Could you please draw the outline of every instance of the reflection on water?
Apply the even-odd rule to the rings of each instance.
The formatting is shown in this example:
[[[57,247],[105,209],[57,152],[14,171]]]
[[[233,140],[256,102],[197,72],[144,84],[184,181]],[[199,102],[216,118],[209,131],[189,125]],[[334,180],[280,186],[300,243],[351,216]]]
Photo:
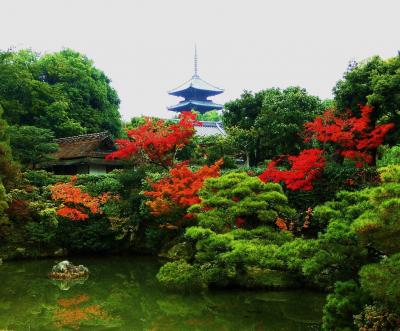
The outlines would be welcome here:
[[[124,330],[174,330],[216,330],[289,331],[318,330],[321,318],[321,311],[325,300],[322,294],[303,291],[292,291],[278,292],[233,290],[221,291],[205,291],[201,293],[183,295],[163,291],[156,282],[155,275],[159,267],[156,260],[149,258],[111,258],[85,258],[72,259],[72,262],[89,266],[90,278],[84,282],[58,285],[46,277],[55,260],[9,262],[0,266],[0,330]]]
[[[85,283],[89,276],[85,276],[85,277],[77,279],[66,280],[52,279],[52,283],[56,286],[61,290],[67,291],[68,290],[72,287],[76,285],[82,285]]]

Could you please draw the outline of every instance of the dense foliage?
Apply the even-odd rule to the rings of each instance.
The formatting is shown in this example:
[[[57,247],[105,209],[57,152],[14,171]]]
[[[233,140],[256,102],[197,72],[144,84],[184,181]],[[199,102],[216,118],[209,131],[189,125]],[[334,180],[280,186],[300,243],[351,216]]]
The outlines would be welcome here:
[[[118,109],[119,99],[115,91],[110,85],[110,79],[101,71],[93,66],[93,62],[83,55],[70,49],[66,49],[59,52],[46,54],[42,56],[29,50],[0,52],[0,104],[4,109],[4,116],[10,125],[29,126],[52,130],[58,138],[85,133],[108,131],[117,137],[120,133],[121,125]]]
[[[19,166],[14,162],[12,153],[10,145],[10,141],[8,131],[8,126],[5,120],[2,118],[3,112],[1,105],[0,106],[0,182],[7,187],[12,187],[19,175]]]
[[[323,111],[323,105],[319,98],[308,95],[306,91],[298,87],[290,87],[283,90],[275,88],[264,90],[254,94],[245,91],[241,98],[227,103],[225,106],[224,121],[228,129],[235,127],[246,130],[251,130],[251,134],[247,139],[247,143],[241,148],[245,148],[250,158],[250,165],[254,166],[261,162],[272,158],[281,154],[295,154],[300,152],[305,146],[302,135],[303,124],[311,120]]]
[[[54,133],[48,129],[43,129],[33,126],[20,126],[22,127],[13,126],[8,129],[9,136],[14,158],[19,162],[29,168],[35,169],[38,164],[52,160],[51,154],[57,151],[58,146],[54,141]]]

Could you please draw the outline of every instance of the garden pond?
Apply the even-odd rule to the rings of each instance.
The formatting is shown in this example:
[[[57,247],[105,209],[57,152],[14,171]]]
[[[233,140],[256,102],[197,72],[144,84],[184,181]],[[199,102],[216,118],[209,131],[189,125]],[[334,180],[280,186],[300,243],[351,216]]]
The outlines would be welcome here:
[[[161,264],[155,258],[131,257],[107,257],[103,258],[71,258],[71,263],[87,265],[91,273],[87,280],[75,281],[59,281],[51,280],[46,276],[57,261],[53,259],[6,262],[0,266],[0,330],[42,330],[153,330],[217,330],[290,331],[319,330],[326,295],[308,291],[290,291],[232,290],[205,291],[189,294],[180,294],[168,292],[161,288],[155,276]]]

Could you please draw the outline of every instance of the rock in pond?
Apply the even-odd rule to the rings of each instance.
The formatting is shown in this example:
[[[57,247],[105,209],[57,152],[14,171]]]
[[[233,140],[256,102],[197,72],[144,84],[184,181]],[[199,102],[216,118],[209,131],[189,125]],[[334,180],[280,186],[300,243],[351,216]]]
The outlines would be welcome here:
[[[75,266],[70,262],[66,260],[58,263],[54,266],[53,266],[52,270],[49,274],[50,279],[65,280],[71,280],[78,279],[87,278],[89,274],[89,272],[88,268],[82,265]]]

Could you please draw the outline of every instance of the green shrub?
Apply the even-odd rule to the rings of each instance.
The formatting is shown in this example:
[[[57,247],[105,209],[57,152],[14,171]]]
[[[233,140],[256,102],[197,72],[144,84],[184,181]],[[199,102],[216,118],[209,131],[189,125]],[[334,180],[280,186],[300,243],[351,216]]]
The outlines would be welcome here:
[[[62,181],[60,177],[64,177],[63,178],[65,182],[69,176],[56,176],[52,173],[44,170],[31,170],[24,172],[24,178],[28,180],[30,184],[31,184],[38,187],[44,187],[46,186],[55,184],[57,182]]]
[[[115,243],[114,234],[111,230],[109,221],[105,218],[99,218],[76,222],[65,219],[60,219],[57,236],[57,243],[72,253],[85,253],[83,254],[106,252],[111,252],[115,247]]]
[[[336,282],[334,288],[334,292],[328,295],[326,304],[324,310],[322,330],[327,331],[346,331],[355,330],[353,322],[353,315],[361,311],[363,305],[367,302],[368,298],[355,281],[352,280],[344,282]]]
[[[360,272],[360,277],[361,287],[373,297],[377,301],[386,305],[394,310],[395,312],[400,313],[400,308],[399,304],[400,300],[400,252],[394,255],[383,259],[381,262],[373,264],[365,265]]]
[[[294,216],[295,211],[287,206],[288,201],[279,184],[269,183],[264,183],[256,177],[252,177],[245,173],[239,172],[232,172],[217,178],[210,178],[206,180],[203,189],[201,189],[199,195],[202,202],[189,208],[189,212],[196,214],[200,227],[209,228],[217,232],[225,232],[237,227],[239,218],[243,222],[242,226],[249,228],[253,228],[262,225],[273,225],[278,217],[289,218]]]
[[[160,283],[168,289],[175,290],[191,290],[201,288],[205,286],[202,280],[201,275],[197,267],[193,266],[182,260],[178,260],[180,261],[169,262],[162,266],[157,275],[157,278]]]
[[[387,147],[383,147],[384,152],[381,158],[377,160],[377,165],[380,167],[387,167],[385,166],[400,164],[400,145],[398,145],[390,148],[386,146]]]

